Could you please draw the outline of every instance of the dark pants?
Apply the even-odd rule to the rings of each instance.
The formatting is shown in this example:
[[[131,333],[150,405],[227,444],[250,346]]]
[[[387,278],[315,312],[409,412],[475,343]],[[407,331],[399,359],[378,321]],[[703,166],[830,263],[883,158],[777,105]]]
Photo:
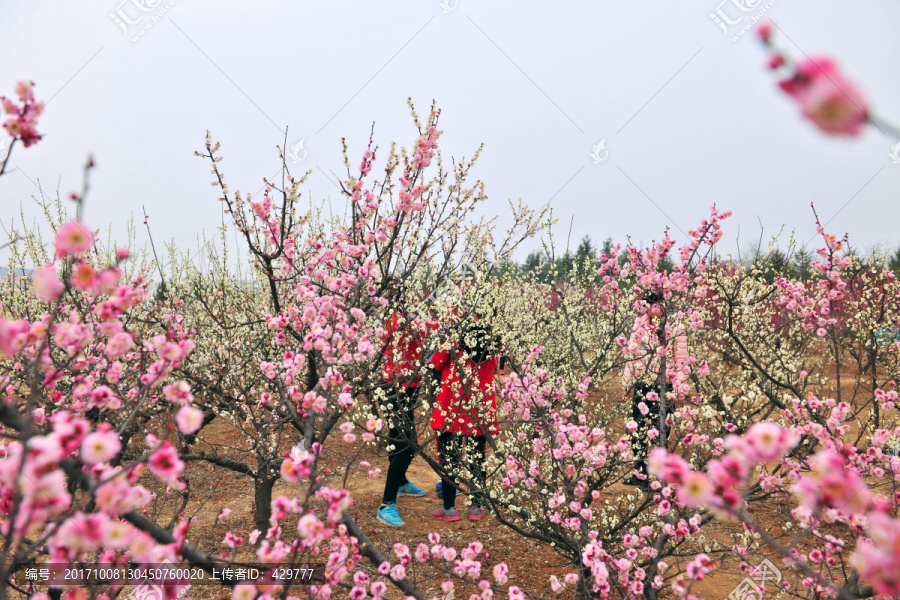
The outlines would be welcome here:
[[[393,404],[393,409],[387,413],[389,443],[392,448],[388,451],[389,463],[383,497],[383,503],[396,502],[398,489],[408,482],[406,475],[407,470],[413,458],[413,451],[412,447],[415,443],[415,409],[418,387],[397,387],[387,399],[385,404]]]
[[[486,482],[485,459],[486,438],[482,436],[464,436],[448,432],[442,432],[438,439],[441,465],[450,477],[442,475],[442,496],[444,509],[449,509],[455,506],[457,491],[458,472],[462,463],[462,452],[465,448],[466,466],[468,470],[474,477],[478,489],[473,494],[473,504],[479,506],[483,505],[483,491]]]
[[[635,461],[635,469],[646,476],[647,472],[646,460],[652,441],[648,438],[647,433],[650,429],[658,427],[660,403],[658,399],[654,401],[646,399],[648,393],[655,390],[659,392],[657,387],[646,383],[636,383],[634,387],[634,394],[632,400],[632,417],[638,426],[637,430],[631,437],[631,446]],[[645,403],[649,410],[646,415],[642,414],[639,408],[641,402]],[[672,390],[671,384],[667,384],[667,392]]]

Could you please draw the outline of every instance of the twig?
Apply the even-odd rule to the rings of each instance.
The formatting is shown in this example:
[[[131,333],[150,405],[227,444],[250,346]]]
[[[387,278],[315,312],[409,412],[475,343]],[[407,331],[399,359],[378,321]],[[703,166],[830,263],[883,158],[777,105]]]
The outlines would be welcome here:
[[[150,240],[152,250],[160,276],[160,289],[163,296],[167,298],[167,289],[162,269],[155,247],[148,221],[149,217],[146,212],[145,206],[142,204],[142,210],[144,213],[144,225],[146,226]]]

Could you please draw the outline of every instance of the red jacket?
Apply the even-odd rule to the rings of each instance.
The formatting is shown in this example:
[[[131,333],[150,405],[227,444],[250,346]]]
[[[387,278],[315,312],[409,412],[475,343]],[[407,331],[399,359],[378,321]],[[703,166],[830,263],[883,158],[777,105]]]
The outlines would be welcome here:
[[[430,330],[437,329],[438,325],[434,320],[423,324],[417,319],[411,319],[395,311],[385,325],[384,348],[385,363],[382,372],[383,381],[396,383],[404,387],[414,387],[420,384],[419,364],[422,354],[422,343]]]
[[[467,379],[464,385],[454,362],[464,360],[457,355],[451,356],[450,352],[442,351],[434,354],[430,364],[441,373],[441,389],[435,401],[431,425],[433,429],[444,431],[466,436],[484,435],[484,425],[491,434],[498,434],[496,416],[496,400],[494,390],[494,380],[499,364],[499,356],[495,356],[480,364],[467,359],[463,372]]]

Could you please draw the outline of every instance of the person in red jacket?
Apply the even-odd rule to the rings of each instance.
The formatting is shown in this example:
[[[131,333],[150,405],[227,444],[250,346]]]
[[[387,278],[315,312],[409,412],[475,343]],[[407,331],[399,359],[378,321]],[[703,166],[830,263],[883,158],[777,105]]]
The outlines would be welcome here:
[[[429,331],[438,327],[434,322],[422,323],[419,319],[409,318],[400,312],[394,312],[385,324],[384,351],[384,366],[382,372],[382,380],[387,391],[387,396],[383,403],[384,411],[388,426],[389,462],[382,503],[377,512],[377,520],[389,525],[398,526],[404,525],[396,505],[397,496],[424,496],[427,492],[409,481],[406,474],[413,457],[413,448],[415,437],[415,408],[419,389],[423,342]]]
[[[494,380],[500,361],[499,346],[488,328],[477,323],[478,318],[476,314],[453,350],[436,352],[431,358],[430,368],[440,376],[440,391],[435,399],[431,425],[433,429],[440,432],[438,438],[440,461],[445,473],[442,477],[442,506],[431,515],[435,518],[447,521],[460,520],[455,505],[457,490],[457,477],[461,464],[461,454],[465,449],[467,466],[478,485],[468,516],[470,520],[479,520],[483,513],[483,489],[485,485],[485,461],[486,433],[493,435],[498,434]]]

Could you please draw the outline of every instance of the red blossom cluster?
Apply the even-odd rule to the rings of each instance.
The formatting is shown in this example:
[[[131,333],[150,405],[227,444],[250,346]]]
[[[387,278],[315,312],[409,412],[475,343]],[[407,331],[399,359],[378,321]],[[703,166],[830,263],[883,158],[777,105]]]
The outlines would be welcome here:
[[[23,145],[27,148],[41,140],[42,136],[36,129],[37,121],[43,110],[44,102],[35,100],[33,92],[33,82],[21,81],[15,86],[15,92],[18,97],[18,103],[5,96],[0,96],[0,102],[4,113],[10,116],[3,122],[3,127],[12,138],[22,141]]]

